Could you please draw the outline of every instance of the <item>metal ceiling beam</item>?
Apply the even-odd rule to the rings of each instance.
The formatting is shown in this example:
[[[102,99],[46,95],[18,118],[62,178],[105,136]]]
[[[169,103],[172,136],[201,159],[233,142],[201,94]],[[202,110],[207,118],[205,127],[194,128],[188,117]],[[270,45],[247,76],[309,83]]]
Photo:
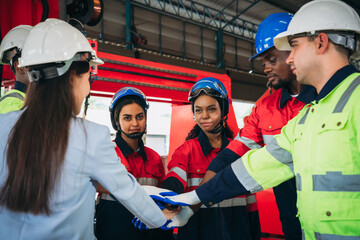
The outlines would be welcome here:
[[[265,2],[276,7],[281,9],[285,11],[286,12],[295,14],[294,13],[300,8],[296,7],[292,7],[290,5],[292,4],[288,4],[287,1],[283,1],[282,3],[282,1],[274,0],[262,0]]]
[[[238,0],[232,0],[232,1],[225,6],[221,11],[225,11],[225,9],[232,5],[232,4],[236,1],[237,5],[238,4]]]
[[[233,24],[233,22],[237,20],[238,18],[239,20],[240,15],[241,15],[247,11],[259,2],[263,0],[256,0],[252,3],[251,4],[251,5],[246,8],[239,13],[237,13],[237,15],[232,18],[223,28],[224,30],[229,24]],[[237,9],[236,10],[237,12]]]
[[[131,4],[142,8],[187,22],[207,28],[217,31],[222,29],[226,35],[227,34],[237,38],[244,39],[248,41],[254,42],[255,36],[258,26],[258,25],[224,12],[223,10],[218,10],[193,1],[173,0],[131,0]],[[256,0],[257,2],[261,0]]]

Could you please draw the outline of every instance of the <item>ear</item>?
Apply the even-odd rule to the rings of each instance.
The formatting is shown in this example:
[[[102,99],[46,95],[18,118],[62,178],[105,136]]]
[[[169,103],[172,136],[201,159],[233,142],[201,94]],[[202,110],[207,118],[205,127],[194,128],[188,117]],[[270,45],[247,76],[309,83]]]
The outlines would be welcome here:
[[[25,67],[21,67],[21,68],[18,67],[19,63],[20,62],[16,61],[15,60],[14,65],[16,72],[19,72],[21,74],[25,74],[26,72]]]
[[[323,54],[329,46],[329,40],[328,36],[324,33],[320,33],[316,39],[317,47],[316,45],[316,50],[318,54]]]

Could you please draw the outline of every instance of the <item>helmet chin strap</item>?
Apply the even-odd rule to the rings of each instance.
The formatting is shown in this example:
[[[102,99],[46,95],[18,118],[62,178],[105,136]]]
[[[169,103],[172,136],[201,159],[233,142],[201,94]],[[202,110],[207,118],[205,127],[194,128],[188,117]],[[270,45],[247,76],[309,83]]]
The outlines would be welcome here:
[[[212,130],[210,131],[209,132],[209,133],[214,134],[216,134],[220,132],[224,129],[223,124],[220,122],[218,126]]]
[[[129,134],[125,133],[124,131],[120,129],[121,132],[126,136],[131,139],[139,139],[145,134],[146,130],[142,132],[131,133]]]
[[[227,119],[227,116],[226,116],[222,119],[221,120],[218,126],[212,130],[210,131],[209,132],[209,133],[214,134],[216,134],[224,130],[225,126],[225,123]]]

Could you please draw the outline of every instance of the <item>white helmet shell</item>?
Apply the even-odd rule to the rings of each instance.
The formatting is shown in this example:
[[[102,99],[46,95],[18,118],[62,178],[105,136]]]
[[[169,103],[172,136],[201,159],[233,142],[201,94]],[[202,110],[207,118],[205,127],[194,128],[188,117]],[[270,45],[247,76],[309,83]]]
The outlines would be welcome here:
[[[360,33],[360,20],[359,16],[354,9],[345,3],[339,0],[314,0],[302,6],[295,14],[288,27],[287,31],[278,34],[274,39],[274,44],[277,49],[290,51],[291,49],[288,41],[288,37],[298,34],[305,33],[314,33],[318,31],[332,30],[339,31],[347,31]]]
[[[36,25],[32,30],[29,35],[23,48],[22,55],[19,61],[19,67],[24,67],[49,63],[65,62],[72,59],[76,53],[85,52],[91,52],[92,58],[89,63],[93,66],[103,64],[103,61],[96,57],[96,52],[91,48],[90,44],[86,38],[80,31],[64,21],[57,19],[47,19],[47,20]]]
[[[30,32],[33,27],[29,25],[20,25],[16,27],[15,27],[8,32],[3,39],[0,46],[0,63],[3,64],[9,64],[11,59],[4,59],[5,56],[7,51],[17,48],[18,51],[21,51],[28,36]]]

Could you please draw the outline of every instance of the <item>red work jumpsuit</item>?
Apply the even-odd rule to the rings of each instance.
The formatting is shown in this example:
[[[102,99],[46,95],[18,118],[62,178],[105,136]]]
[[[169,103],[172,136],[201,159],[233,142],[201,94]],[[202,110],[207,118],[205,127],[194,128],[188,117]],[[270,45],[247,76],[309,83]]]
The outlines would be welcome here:
[[[166,231],[160,229],[156,229],[145,231],[141,231],[134,227],[132,223],[133,215],[122,205],[113,199],[110,194],[103,194],[99,197],[100,201],[96,210],[96,228],[95,232],[97,239],[101,240],[118,239],[127,239],[150,240],[157,239],[172,240],[172,230]],[[164,166],[160,157],[155,151],[143,145],[142,139],[139,143],[139,150],[134,152],[121,137],[118,133],[115,141],[117,145],[115,149],[122,163],[131,174],[136,178],[140,185],[145,185],[160,186],[160,185],[164,178],[165,174]]]
[[[179,229],[178,234],[178,240],[209,240],[236,239],[241,240],[260,239],[260,228],[255,195],[248,195],[226,200],[209,208],[203,207],[190,218],[188,223]],[[171,160],[168,165],[169,172],[161,187],[172,190],[179,193],[184,192],[188,192],[197,188],[205,175],[208,166],[211,161],[231,140],[223,136],[222,145],[221,149],[216,148],[212,148],[211,144],[203,131],[201,131],[198,137],[193,139],[188,140],[175,150]]]

